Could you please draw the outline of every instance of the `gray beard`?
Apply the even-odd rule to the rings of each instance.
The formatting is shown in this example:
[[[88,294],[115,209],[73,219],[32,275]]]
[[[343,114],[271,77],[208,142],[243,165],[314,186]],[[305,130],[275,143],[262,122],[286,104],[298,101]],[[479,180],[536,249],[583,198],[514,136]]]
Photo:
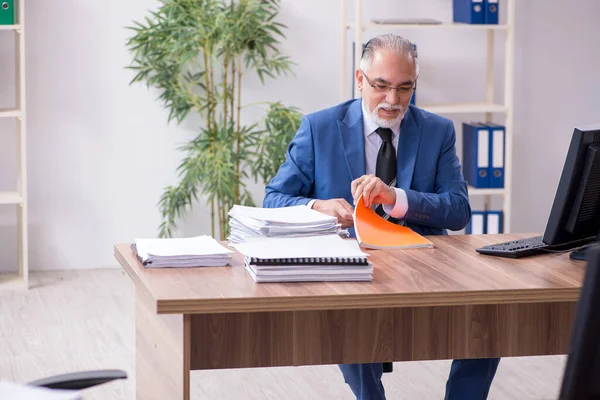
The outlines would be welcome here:
[[[400,111],[399,115],[395,118],[390,120],[391,119],[384,119],[379,117],[378,112],[378,108],[384,108],[378,105],[374,110],[370,112],[370,116],[375,123],[379,126],[383,128],[391,128],[394,126],[398,125],[403,118],[405,114],[405,108],[398,106],[400,107]]]

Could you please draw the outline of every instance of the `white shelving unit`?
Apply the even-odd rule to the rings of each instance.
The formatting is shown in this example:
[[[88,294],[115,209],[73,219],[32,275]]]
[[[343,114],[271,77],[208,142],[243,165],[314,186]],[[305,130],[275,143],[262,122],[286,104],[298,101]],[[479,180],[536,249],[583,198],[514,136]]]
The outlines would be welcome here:
[[[340,75],[340,93],[342,102],[346,100],[352,95],[347,91],[349,66],[347,62],[347,31],[354,30],[354,65],[359,65],[364,40],[363,36],[366,31],[389,32],[424,29],[442,33],[448,30],[471,30],[476,34],[486,33],[486,87],[485,98],[478,102],[469,103],[425,104],[416,104],[418,107],[437,114],[459,114],[482,113],[485,121],[491,122],[494,114],[503,114],[505,130],[505,159],[504,172],[505,184],[503,189],[477,189],[469,186],[469,196],[483,196],[486,210],[490,204],[492,196],[501,196],[503,201],[503,233],[511,233],[511,216],[512,158],[513,128],[513,88],[515,43],[514,34],[515,0],[507,0],[501,13],[506,15],[505,23],[497,25],[453,23],[429,24],[379,24],[363,21],[363,0],[354,0],[355,9],[354,14],[354,21],[348,21],[347,14],[348,9],[347,0],[340,0],[342,21],[340,38],[341,44],[342,69]],[[503,32],[505,41],[504,92],[504,104],[494,104],[494,47],[495,35],[497,31]],[[358,88],[355,87],[355,93],[359,93]]]
[[[25,0],[20,0],[16,3],[17,7],[17,25],[0,25],[0,35],[12,34],[15,38],[15,86],[16,100],[14,109],[0,109],[0,118],[16,118],[17,136],[17,184],[14,191],[0,191],[0,205],[16,205],[17,221],[17,257],[18,263],[16,272],[0,274],[0,290],[5,288],[22,287],[26,289],[29,287],[28,258],[27,202],[26,146],[25,67]],[[4,132],[0,132],[0,142],[2,138]],[[0,254],[3,259],[7,256]],[[8,60],[1,60],[7,63]]]

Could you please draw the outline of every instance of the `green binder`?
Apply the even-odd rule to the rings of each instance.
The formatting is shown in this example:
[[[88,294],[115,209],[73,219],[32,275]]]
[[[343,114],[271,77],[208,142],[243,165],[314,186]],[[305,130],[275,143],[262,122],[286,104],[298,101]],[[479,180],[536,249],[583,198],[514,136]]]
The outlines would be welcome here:
[[[10,25],[15,24],[15,15],[14,0],[0,0],[0,25]]]

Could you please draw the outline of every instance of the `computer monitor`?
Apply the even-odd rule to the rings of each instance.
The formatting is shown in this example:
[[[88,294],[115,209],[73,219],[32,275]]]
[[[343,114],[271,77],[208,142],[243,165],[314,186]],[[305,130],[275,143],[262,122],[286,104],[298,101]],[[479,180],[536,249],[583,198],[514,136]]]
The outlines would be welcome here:
[[[567,361],[560,390],[559,400],[600,400],[600,270],[600,245],[595,245],[588,249],[588,259],[586,271],[576,310],[575,318],[572,326]]]
[[[600,226],[600,124],[584,127],[576,127],[574,130],[554,200],[542,240],[546,245],[551,246],[575,247],[580,246],[582,241],[593,240],[592,244],[599,240]],[[585,260],[587,247],[571,252],[571,257],[576,259]]]
[[[584,127],[574,129],[560,179],[551,210],[543,236],[526,238],[488,245],[475,250],[480,253],[486,255],[518,258],[543,253],[549,251],[570,251],[572,259],[587,260],[586,250],[588,245],[600,242],[600,124]]]

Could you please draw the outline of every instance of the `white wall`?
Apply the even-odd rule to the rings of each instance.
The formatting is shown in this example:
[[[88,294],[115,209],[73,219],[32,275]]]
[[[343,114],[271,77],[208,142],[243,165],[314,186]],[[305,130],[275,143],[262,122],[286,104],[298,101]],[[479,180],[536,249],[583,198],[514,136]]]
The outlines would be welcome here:
[[[600,2],[593,0],[573,2],[547,1],[520,1],[517,37],[517,58],[515,90],[514,197],[513,231],[526,232],[543,232],[559,180],[574,126],[600,122],[600,40],[600,27],[597,22],[600,11]]]
[[[181,126],[166,125],[167,112],[156,99],[157,93],[140,84],[128,86],[133,73],[125,68],[131,60],[124,43],[130,34],[125,28],[157,5],[155,1],[129,0],[114,8],[101,1],[62,0],[60,7],[42,0],[27,0],[27,68],[30,253],[31,269],[62,269],[116,266],[111,250],[114,243],[131,241],[135,237],[155,236],[161,219],[156,205],[164,187],[176,182],[175,169],[182,155],[175,150],[176,145],[195,135],[198,119],[191,119]],[[574,124],[600,121],[600,76],[596,73],[600,60],[599,43],[600,27],[592,21],[600,13],[600,4],[593,0],[578,1],[577,8],[558,0],[525,0],[517,4],[517,51],[516,60],[513,231],[542,231]],[[294,77],[269,82],[264,88],[257,79],[247,78],[243,94],[245,102],[279,100],[299,107],[306,113],[340,102],[339,0],[283,0],[280,20],[289,26],[282,48],[297,64]],[[405,31],[406,36],[417,43],[422,62],[417,101],[437,102],[482,100],[484,93],[485,33],[470,31]],[[364,18],[395,15],[428,16],[448,21],[451,17],[451,0],[368,0]],[[15,207],[1,206],[0,211],[0,271],[16,269]],[[14,121],[0,120],[0,190],[14,189]],[[13,40],[10,32],[0,32],[0,108],[13,105],[11,80],[14,73],[11,63]],[[198,206],[180,225],[180,235],[210,233],[209,216]],[[503,84],[503,33],[496,40],[498,88]],[[264,185],[251,185],[257,203],[262,202]],[[482,118],[478,115],[453,116],[458,128],[462,121]],[[250,120],[259,117],[258,108],[249,108],[244,116]],[[348,34],[348,47],[353,36]]]

